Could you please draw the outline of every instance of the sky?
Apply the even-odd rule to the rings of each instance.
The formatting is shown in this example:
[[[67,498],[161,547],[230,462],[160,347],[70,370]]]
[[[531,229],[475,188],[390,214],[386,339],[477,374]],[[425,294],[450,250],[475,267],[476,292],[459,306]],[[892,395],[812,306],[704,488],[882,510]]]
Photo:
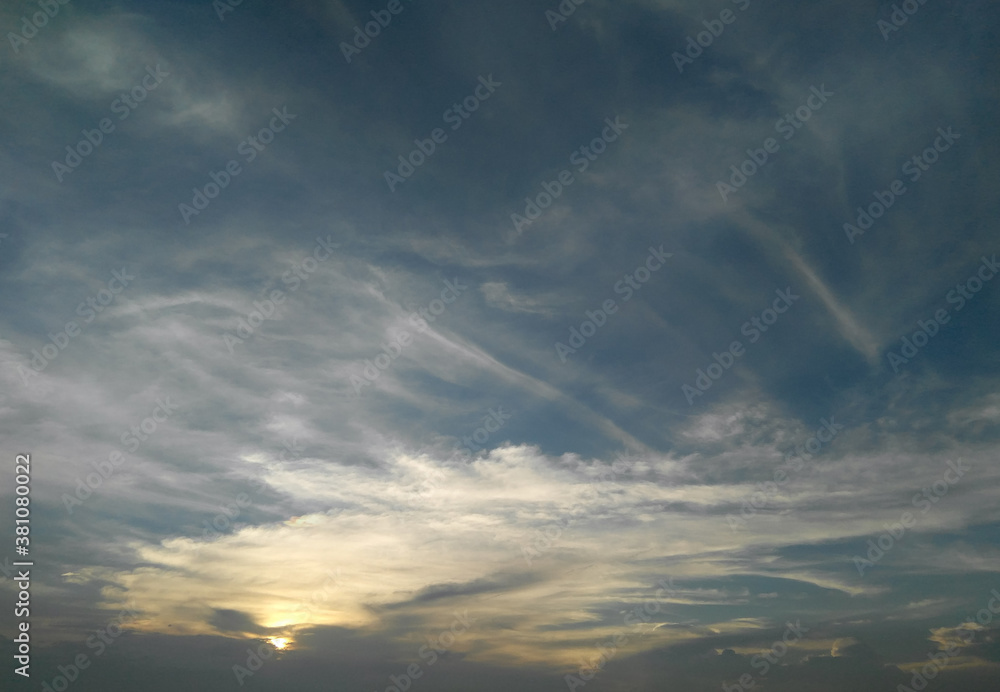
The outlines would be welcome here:
[[[987,0],[799,3],[752,0],[512,0],[502,3],[417,0],[31,1],[0,7],[0,297],[0,535],[3,690],[476,692],[497,690],[615,692],[996,690],[1000,677],[1000,356],[998,42],[1000,6]],[[27,534],[15,525],[16,498],[30,498]],[[18,455],[30,455],[30,483],[17,480]],[[29,606],[17,578],[30,560]]]

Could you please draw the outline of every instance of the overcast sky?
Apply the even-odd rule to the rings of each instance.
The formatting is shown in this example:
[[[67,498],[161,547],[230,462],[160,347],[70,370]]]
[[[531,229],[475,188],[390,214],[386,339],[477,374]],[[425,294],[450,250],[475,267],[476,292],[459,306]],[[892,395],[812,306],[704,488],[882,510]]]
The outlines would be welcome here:
[[[3,676],[13,690],[248,690],[689,692],[739,690],[996,690],[1000,679],[1000,358],[1000,309],[998,5],[987,0],[799,3],[756,0],[507,0],[350,0],[102,2],[4,2],[0,54],[0,386]],[[31,453],[31,678],[15,674],[14,466],[15,454]]]

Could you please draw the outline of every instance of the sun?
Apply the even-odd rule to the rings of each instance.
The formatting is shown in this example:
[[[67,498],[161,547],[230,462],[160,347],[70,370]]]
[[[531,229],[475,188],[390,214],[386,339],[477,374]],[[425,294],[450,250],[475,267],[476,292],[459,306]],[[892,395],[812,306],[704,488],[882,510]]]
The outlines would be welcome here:
[[[290,645],[291,641],[290,639],[282,637],[272,638],[268,640],[271,645],[275,647],[275,649],[280,650],[286,649]]]

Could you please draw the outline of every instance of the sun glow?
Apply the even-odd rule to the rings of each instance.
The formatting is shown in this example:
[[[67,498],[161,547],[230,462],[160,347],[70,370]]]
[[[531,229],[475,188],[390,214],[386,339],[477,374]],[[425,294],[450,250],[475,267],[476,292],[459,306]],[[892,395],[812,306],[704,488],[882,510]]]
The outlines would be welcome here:
[[[269,643],[273,646],[278,650],[282,650],[287,648],[290,644],[292,640],[282,637],[277,638],[273,638],[269,639]]]

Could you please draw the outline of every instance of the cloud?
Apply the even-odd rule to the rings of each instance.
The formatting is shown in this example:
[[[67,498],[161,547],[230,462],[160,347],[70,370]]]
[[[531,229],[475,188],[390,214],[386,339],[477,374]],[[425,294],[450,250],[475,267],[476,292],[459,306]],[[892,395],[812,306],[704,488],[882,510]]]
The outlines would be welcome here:
[[[551,316],[554,312],[552,305],[548,305],[540,299],[534,297],[516,296],[512,294],[507,284],[502,282],[488,282],[482,284],[480,288],[488,305],[508,312],[536,314]]]
[[[249,648],[272,636],[294,641],[247,682],[261,689],[383,689],[463,612],[476,620],[421,683],[436,689],[554,689],[616,635],[626,636],[594,688],[716,690],[739,679],[793,620],[813,630],[766,677],[769,690],[891,690],[983,608],[1000,567],[995,288],[989,281],[960,310],[947,297],[993,248],[996,129],[989,108],[989,40],[998,22],[993,4],[925,5],[887,42],[874,24],[892,9],[855,2],[792,9],[751,2],[682,74],[672,56],[719,14],[678,0],[588,1],[552,32],[545,6],[529,3],[408,5],[348,64],[340,47],[384,10],[333,0],[324,3],[242,4],[221,23],[209,3],[128,8],[67,5],[3,66],[6,190],[0,194],[0,429],[11,447],[34,455],[32,557],[52,568],[32,577],[47,606],[32,615],[39,675],[47,681],[132,600],[141,614],[74,689],[224,688]],[[112,101],[157,63],[171,75],[60,182],[50,164],[109,114]],[[962,136],[853,244],[841,228],[950,124]],[[715,187],[800,106],[815,84],[835,93],[725,202]],[[961,690],[995,690],[995,631],[984,624],[938,682]],[[575,177],[528,230],[515,236],[509,217],[565,168]],[[897,374],[884,357],[939,308],[952,318]],[[609,298],[620,308],[564,363],[553,347]],[[384,175],[440,126],[448,138],[392,193]],[[445,118],[488,73],[504,85],[453,128]],[[738,340],[745,350],[691,403],[683,392]],[[297,119],[265,148],[253,147],[273,108],[287,105]],[[88,320],[86,308],[123,266],[137,278]],[[420,330],[412,314],[437,308],[446,280],[470,287]],[[643,278],[638,268],[651,245],[672,252],[670,270]],[[188,225],[177,210],[211,182],[219,191]],[[618,142],[593,156],[606,117],[629,124]],[[802,300],[771,324],[768,308],[786,286]],[[854,560],[891,537],[891,549],[861,575]],[[178,404],[167,420],[146,422],[164,397]],[[941,480],[957,458],[970,469],[956,484]],[[211,181],[233,159],[245,169],[226,183]],[[0,9],[4,25],[17,30],[21,9]],[[312,265],[318,237],[336,251]],[[488,421],[498,408],[514,414],[495,431]]]

